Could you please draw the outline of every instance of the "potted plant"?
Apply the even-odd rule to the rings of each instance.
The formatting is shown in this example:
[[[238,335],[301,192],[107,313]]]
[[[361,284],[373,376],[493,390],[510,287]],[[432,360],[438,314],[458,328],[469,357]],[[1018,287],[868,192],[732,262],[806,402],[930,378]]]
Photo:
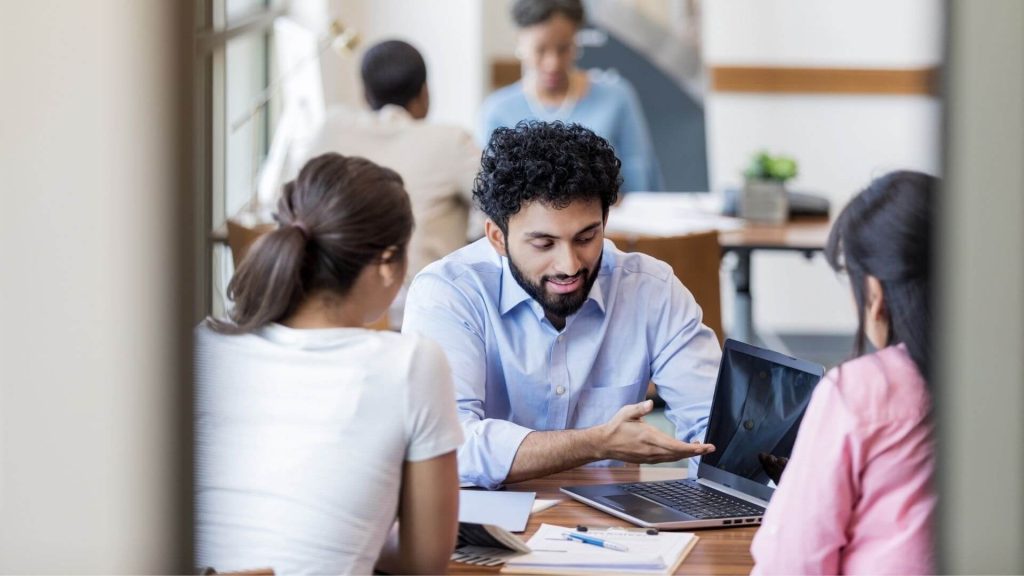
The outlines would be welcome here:
[[[751,220],[774,223],[782,223],[788,219],[788,200],[786,188],[786,182],[797,175],[797,163],[793,158],[781,155],[771,155],[763,151],[754,155],[750,164],[744,172],[745,182],[739,204],[739,216]]]

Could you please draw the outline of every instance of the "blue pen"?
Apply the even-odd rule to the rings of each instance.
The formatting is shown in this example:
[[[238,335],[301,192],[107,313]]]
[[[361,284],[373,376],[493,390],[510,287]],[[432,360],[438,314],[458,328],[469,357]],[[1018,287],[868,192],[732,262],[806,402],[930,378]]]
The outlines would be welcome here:
[[[624,552],[628,551],[628,547],[624,545],[591,536],[573,532],[563,532],[562,534],[563,538],[578,541],[587,544],[593,545]]]

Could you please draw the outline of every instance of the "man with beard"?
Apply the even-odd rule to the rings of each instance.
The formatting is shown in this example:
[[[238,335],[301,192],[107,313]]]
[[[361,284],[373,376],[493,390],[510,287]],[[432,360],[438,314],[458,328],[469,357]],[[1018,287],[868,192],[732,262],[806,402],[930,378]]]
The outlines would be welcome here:
[[[607,141],[576,124],[521,122],[513,128],[496,128],[483,154],[481,169],[474,185],[474,198],[487,217],[484,238],[428,266],[415,279],[409,291],[403,332],[421,333],[442,345],[452,369],[459,414],[466,439],[458,453],[460,480],[490,489],[586,464],[657,463],[706,454],[715,448],[702,443],[721,354],[715,334],[701,322],[701,309],[666,264],[643,254],[622,252],[604,238],[604,225],[621,183],[620,163]],[[676,439],[642,422],[653,406],[642,398],[652,380],[667,405],[666,415],[677,427]]]

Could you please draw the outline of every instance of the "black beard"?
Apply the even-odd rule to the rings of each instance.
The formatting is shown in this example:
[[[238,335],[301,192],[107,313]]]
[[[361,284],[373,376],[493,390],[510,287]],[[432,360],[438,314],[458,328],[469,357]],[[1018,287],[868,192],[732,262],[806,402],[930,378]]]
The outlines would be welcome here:
[[[584,275],[583,289],[567,294],[548,294],[544,288],[544,284],[550,279],[561,281],[571,277],[567,275],[542,276],[538,285],[530,281],[515,264],[506,247],[510,270],[513,277],[528,295],[540,304],[547,315],[564,319],[578,311],[586,301],[593,285],[597,279],[603,253],[597,262],[594,273],[583,267],[576,275]]]

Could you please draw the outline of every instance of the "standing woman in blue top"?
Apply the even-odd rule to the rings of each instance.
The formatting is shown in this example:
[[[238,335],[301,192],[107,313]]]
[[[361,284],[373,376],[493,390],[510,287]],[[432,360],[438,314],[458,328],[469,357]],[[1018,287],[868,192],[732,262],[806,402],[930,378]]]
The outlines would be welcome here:
[[[516,54],[522,63],[522,80],[491,94],[484,102],[479,142],[484,146],[495,128],[514,125],[521,120],[530,119],[578,123],[590,129],[610,142],[622,164],[623,192],[658,190],[662,188],[661,176],[648,130],[636,93],[628,81],[614,73],[595,70],[588,72],[578,69],[575,64],[577,56],[576,34],[586,18],[581,0],[516,0],[512,6],[512,16],[519,30]]]

